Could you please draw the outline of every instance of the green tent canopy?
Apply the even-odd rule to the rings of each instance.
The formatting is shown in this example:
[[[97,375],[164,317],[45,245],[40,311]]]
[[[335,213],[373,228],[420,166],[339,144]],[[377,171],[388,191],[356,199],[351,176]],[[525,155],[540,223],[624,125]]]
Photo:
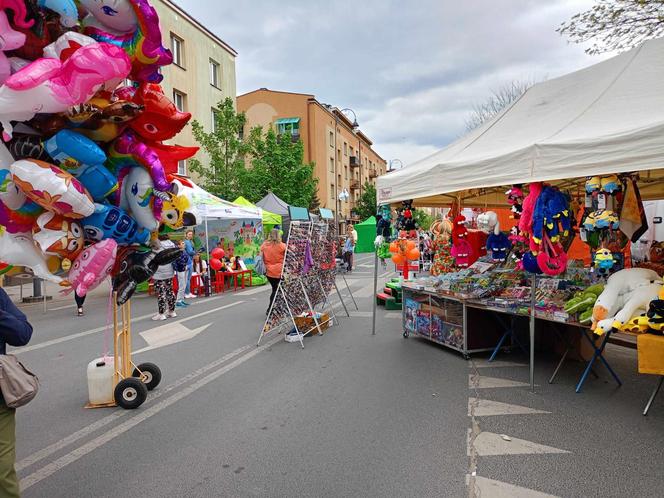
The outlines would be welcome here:
[[[374,243],[376,235],[376,220],[373,215],[363,222],[355,225],[354,227],[358,235],[358,240],[355,249],[355,253],[362,253],[375,252]]]
[[[262,221],[264,228],[264,233],[266,234],[276,225],[281,225],[282,221],[282,216],[268,211],[263,208]],[[257,206],[242,196],[240,196],[232,202],[241,206],[256,208]]]

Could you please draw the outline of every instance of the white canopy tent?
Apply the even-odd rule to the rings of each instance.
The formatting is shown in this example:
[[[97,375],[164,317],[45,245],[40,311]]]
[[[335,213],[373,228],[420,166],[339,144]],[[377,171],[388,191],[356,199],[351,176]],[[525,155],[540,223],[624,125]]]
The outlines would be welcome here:
[[[664,37],[646,42],[639,47],[584,69],[535,85],[494,119],[438,152],[398,171],[379,177],[377,181],[378,203],[384,204],[411,199],[424,206],[439,206],[450,204],[441,194],[536,181],[549,181],[602,174],[658,169],[664,166]]]
[[[496,187],[540,181],[553,182],[564,179],[634,171],[641,171],[641,192],[644,198],[648,198],[648,190],[661,192],[664,177],[664,37],[646,42],[634,49],[579,71],[535,85],[525,92],[521,97],[492,120],[438,152],[403,169],[377,178],[377,200],[380,205],[411,199],[421,206],[446,206],[455,198],[470,203],[481,199],[485,205],[505,197]],[[535,285],[533,280],[532,288],[530,322],[530,385],[534,391]],[[376,309],[374,298],[373,329],[374,334]],[[374,269],[374,294],[378,269]]]

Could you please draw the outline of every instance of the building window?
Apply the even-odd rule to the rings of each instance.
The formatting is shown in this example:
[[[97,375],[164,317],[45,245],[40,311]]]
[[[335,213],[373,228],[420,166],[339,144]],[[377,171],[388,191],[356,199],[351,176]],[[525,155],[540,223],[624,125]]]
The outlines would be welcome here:
[[[186,94],[183,93],[175,89],[173,91],[173,101],[177,109],[181,112],[185,112],[186,102]]]
[[[210,84],[216,88],[220,88],[220,64],[212,59],[209,60],[210,76]]]
[[[179,160],[177,164],[178,166],[178,174],[183,175],[187,175],[187,161],[185,160]]]
[[[173,63],[182,68],[185,68],[184,61],[184,41],[180,38],[172,33],[171,34],[171,50],[173,57]]]
[[[343,148],[344,156],[347,156],[348,154],[348,150],[347,145],[349,145],[345,142],[344,141]]]
[[[337,149],[337,159],[340,163],[341,161],[341,149]]]
[[[350,146],[350,156],[354,156],[355,154],[354,155],[354,150],[353,146]]]
[[[283,118],[275,120],[275,127],[278,135],[288,134],[295,137],[299,137],[300,131],[299,125],[300,123],[300,118]]]
[[[333,182],[331,185],[330,183],[330,198],[333,200],[335,200],[335,190]]]
[[[211,129],[213,133],[216,133],[217,129],[217,120],[218,112],[219,111],[212,107],[211,112]]]
[[[331,130],[329,133],[329,135],[330,147],[334,147],[334,134]]]
[[[330,172],[334,173],[334,158],[332,157],[330,157],[330,169],[329,167]]]
[[[348,166],[345,165],[344,168],[344,175],[345,179],[348,179]]]

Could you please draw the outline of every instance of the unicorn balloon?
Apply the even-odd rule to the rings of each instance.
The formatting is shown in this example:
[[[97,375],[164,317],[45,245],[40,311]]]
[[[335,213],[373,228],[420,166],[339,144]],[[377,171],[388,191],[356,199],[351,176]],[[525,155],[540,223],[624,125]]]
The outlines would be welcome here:
[[[48,58],[38,59],[8,78],[0,89],[0,123],[3,127],[3,138],[6,142],[11,138],[13,129],[10,121],[27,121],[39,113],[54,113],[66,111],[69,107],[86,102],[105,85],[112,88],[128,75],[131,68],[129,60],[122,49],[106,43],[93,43],[79,48],[67,59],[63,62],[58,59]]]
[[[23,28],[28,28],[35,22],[26,20],[27,11],[23,0],[0,0],[0,85],[10,76],[11,72],[10,62],[3,52],[14,50],[20,48],[26,42],[26,35],[19,31],[14,30],[9,23],[6,13],[4,11],[5,9],[12,10],[14,14],[14,24]]]
[[[132,68],[130,78],[136,81],[158,83],[164,78],[158,71],[159,67],[171,64],[173,60],[171,52],[161,45],[161,32],[157,13],[147,0],[80,0],[80,4],[88,11],[89,15],[83,20],[84,32],[98,41],[111,43],[124,49],[130,57]]]

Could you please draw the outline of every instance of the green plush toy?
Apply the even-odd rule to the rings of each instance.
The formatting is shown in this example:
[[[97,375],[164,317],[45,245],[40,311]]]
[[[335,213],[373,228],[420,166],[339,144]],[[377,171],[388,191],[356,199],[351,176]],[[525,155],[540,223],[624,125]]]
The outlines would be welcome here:
[[[572,314],[577,313],[581,313],[582,317],[589,309],[592,314],[592,309],[598,297],[602,292],[605,287],[601,284],[596,284],[582,291],[577,292],[572,298],[565,303],[564,310],[568,313]]]

